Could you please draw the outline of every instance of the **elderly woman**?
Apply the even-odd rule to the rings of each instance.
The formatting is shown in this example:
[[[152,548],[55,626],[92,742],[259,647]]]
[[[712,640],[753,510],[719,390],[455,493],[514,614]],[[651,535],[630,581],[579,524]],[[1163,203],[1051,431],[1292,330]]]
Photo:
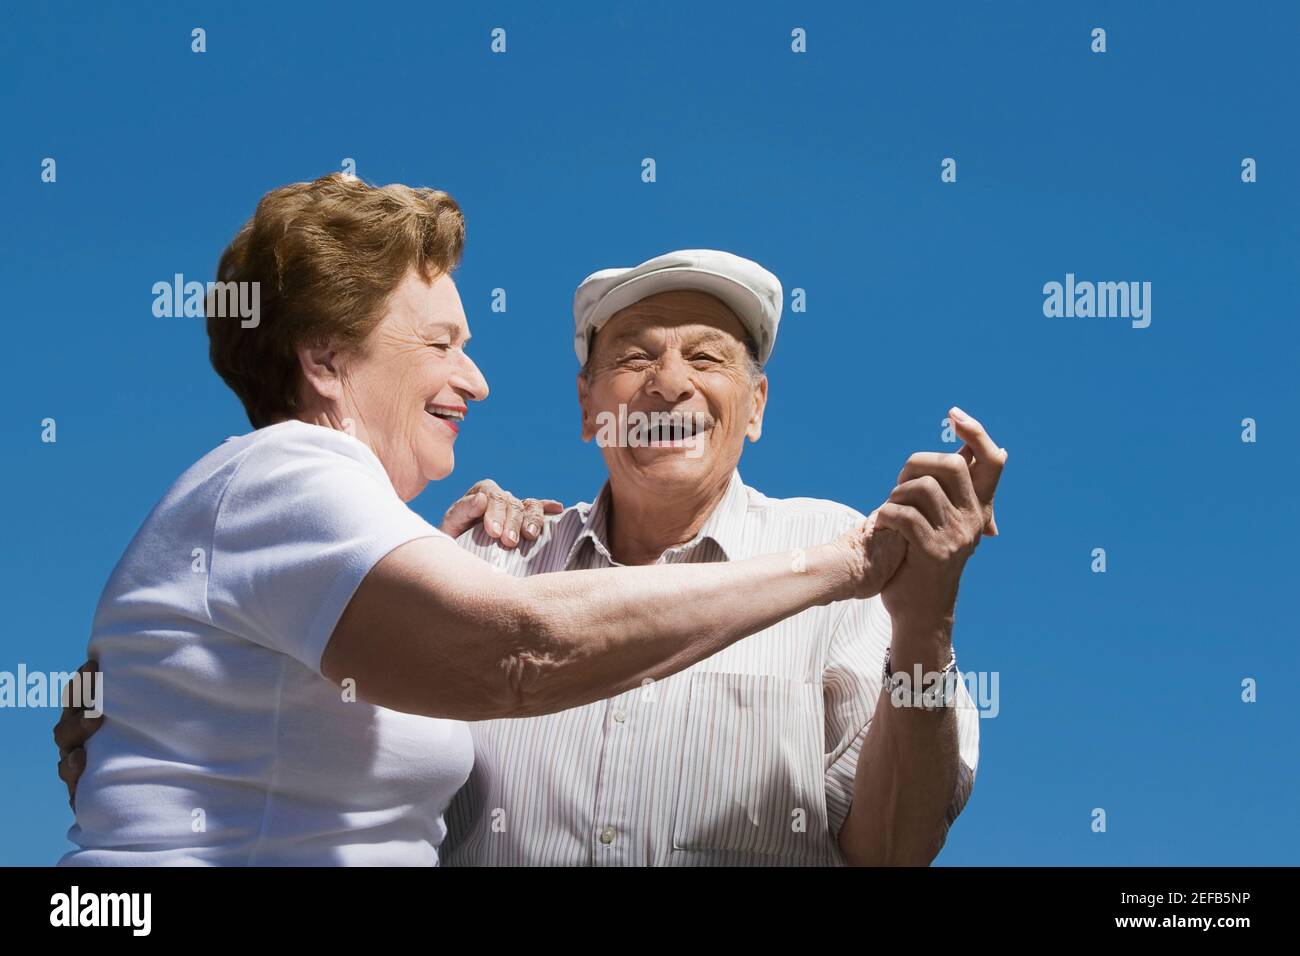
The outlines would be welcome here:
[[[470,772],[473,754],[465,721],[544,714],[598,700],[676,671],[809,606],[877,593],[902,558],[900,540],[870,534],[870,524],[793,562],[788,553],[728,563],[576,571],[523,579],[499,575],[405,505],[430,482],[448,476],[467,403],[487,397],[487,382],[466,351],[470,331],[451,274],[461,255],[464,227],[457,204],[445,193],[396,185],[379,188],[336,175],[268,192],[219,261],[221,282],[260,283],[261,317],[255,328],[213,315],[207,320],[213,366],[241,400],[255,431],[223,442],[185,472],[156,506],[118,563],[98,605],[89,649],[104,673],[107,720],[89,745],[66,864],[434,864],[443,834],[442,810]]]

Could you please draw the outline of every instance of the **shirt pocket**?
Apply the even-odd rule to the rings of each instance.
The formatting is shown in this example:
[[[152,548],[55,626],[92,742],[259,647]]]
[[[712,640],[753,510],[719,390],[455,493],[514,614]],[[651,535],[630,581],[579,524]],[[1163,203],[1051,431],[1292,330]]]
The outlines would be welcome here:
[[[822,754],[821,690],[818,685],[770,675],[698,671],[691,676],[682,764],[673,825],[673,850],[699,850],[779,856],[793,862],[814,863],[825,851],[827,829]]]

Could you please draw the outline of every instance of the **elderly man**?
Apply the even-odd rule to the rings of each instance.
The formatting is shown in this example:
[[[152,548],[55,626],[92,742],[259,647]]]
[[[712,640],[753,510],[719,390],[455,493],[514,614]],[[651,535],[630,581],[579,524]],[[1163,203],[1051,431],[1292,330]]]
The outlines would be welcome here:
[[[959,577],[981,534],[996,534],[991,502],[1006,456],[977,422],[954,407],[950,416],[965,444],[958,454],[919,453],[910,457],[875,522],[906,540],[906,556],[879,597],[811,608],[674,675],[608,700],[544,717],[472,723],[475,768],[448,811],[446,865],[751,865],[927,864],[937,855],[971,791],[978,758],[978,714],[956,668],[952,628]],[[725,561],[787,549],[796,573],[807,549],[863,522],[864,516],[841,504],[811,499],[772,499],[743,484],[736,469],[745,442],[760,438],[768,388],[763,368],[775,341],[783,297],[778,279],[755,263],[726,253],[699,250],[671,253],[633,268],[599,271],[579,285],[574,307],[583,437],[600,445],[610,478],[595,500],[543,521],[539,502],[524,508],[489,482],[475,487],[453,512],[486,486],[493,497],[482,525],[460,535],[460,544],[513,575],[655,563]],[[59,771],[73,790],[85,758],[77,748],[91,731],[71,709],[55,731],[66,759]],[[459,522],[465,528],[482,515],[482,507]]]
[[[750,865],[927,864],[934,858],[971,792],[978,756],[978,714],[956,672],[951,637],[958,578],[981,533],[993,533],[991,500],[1005,457],[977,422],[953,408],[952,421],[966,444],[960,454],[916,454],[908,461],[876,521],[907,538],[908,555],[879,598],[810,609],[667,679],[605,701],[536,719],[473,723],[475,769],[450,808],[446,865]],[[610,478],[595,500],[549,520],[539,540],[503,551],[480,528],[466,533],[460,543],[511,575],[671,562],[725,561],[787,548],[796,570],[802,550],[864,520],[848,506],[814,499],[772,499],[743,484],[736,470],[745,440],[759,440],[768,389],[762,367],[773,349],[783,298],[778,279],[755,263],[726,253],[694,250],[660,256],[632,269],[604,270],[583,281],[575,296],[575,342],[584,439],[600,444]],[[947,676],[925,700],[905,683],[918,665],[921,672]]]

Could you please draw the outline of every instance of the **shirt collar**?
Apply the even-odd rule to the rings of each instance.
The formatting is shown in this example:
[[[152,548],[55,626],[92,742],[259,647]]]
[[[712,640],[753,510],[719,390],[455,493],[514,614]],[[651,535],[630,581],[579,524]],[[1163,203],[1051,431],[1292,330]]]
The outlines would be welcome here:
[[[748,507],[748,490],[737,471],[733,470],[728,486],[722,498],[691,541],[669,549],[664,553],[664,557],[692,551],[707,539],[717,545],[725,560],[733,560],[742,554],[744,520]],[[595,501],[586,512],[582,531],[572,545],[566,559],[565,567],[570,568],[587,540],[612,565],[619,564],[613,559],[608,543],[607,522],[610,504],[610,488],[607,480]]]

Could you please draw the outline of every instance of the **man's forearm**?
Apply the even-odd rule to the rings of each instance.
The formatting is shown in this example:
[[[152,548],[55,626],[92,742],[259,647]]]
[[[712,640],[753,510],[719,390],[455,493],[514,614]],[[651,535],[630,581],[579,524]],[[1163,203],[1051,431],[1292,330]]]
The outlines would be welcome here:
[[[886,693],[881,692],[859,756],[850,811],[839,833],[839,846],[847,862],[853,865],[928,865],[942,848],[947,832],[947,815],[959,778],[960,755],[955,708],[950,707],[937,711],[896,705]],[[896,621],[891,648],[891,669],[911,673],[917,663],[925,674],[937,673],[947,664],[951,651],[951,622],[915,627]]]
[[[887,502],[876,511],[875,529],[892,530],[907,539],[907,557],[880,594],[891,619],[891,668],[895,673],[919,668],[923,674],[937,674],[950,660],[952,623],[962,569],[984,534],[995,534],[992,499],[1008,454],[995,444],[979,422],[954,406],[949,417],[964,443],[956,455],[920,452],[910,456]],[[962,774],[957,714],[952,706],[939,710],[895,705],[888,695],[881,693],[859,755],[851,809],[838,837],[841,849],[850,863],[924,865],[934,860],[946,838],[949,812]]]

